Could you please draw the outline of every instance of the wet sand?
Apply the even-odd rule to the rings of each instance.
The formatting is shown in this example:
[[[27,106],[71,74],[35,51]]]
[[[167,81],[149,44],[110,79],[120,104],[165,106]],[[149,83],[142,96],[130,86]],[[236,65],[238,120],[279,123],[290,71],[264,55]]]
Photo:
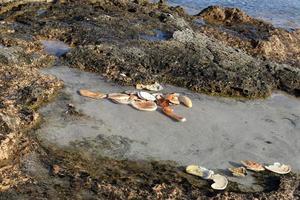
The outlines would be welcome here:
[[[300,152],[300,100],[296,98],[279,93],[274,93],[269,99],[248,101],[214,97],[193,93],[185,89],[168,86],[163,91],[177,92],[185,94],[193,99],[193,108],[189,109],[179,105],[174,110],[187,118],[187,122],[181,123],[175,122],[158,112],[140,112],[130,106],[114,104],[108,100],[94,100],[79,96],[76,92],[82,88],[108,93],[134,89],[129,87],[121,87],[104,81],[100,76],[61,66],[43,70],[43,73],[52,74],[65,81],[65,89],[58,99],[41,110],[45,121],[36,133],[40,141],[45,145],[54,145],[61,148],[68,147],[74,147],[78,151],[86,152],[87,156],[99,156],[103,155],[118,159],[169,160],[176,161],[179,165],[198,164],[215,169],[224,169],[231,166],[232,162],[238,162],[243,159],[251,159],[265,163],[269,163],[277,161],[291,164],[293,169],[300,170],[300,160],[296,159]],[[71,117],[64,114],[70,102],[83,116]]]

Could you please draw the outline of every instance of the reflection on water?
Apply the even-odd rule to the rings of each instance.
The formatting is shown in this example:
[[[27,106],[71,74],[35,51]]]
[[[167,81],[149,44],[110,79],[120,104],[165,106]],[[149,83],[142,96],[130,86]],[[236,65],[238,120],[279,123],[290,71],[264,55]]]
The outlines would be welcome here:
[[[58,57],[62,56],[67,53],[70,49],[70,47],[66,44],[64,42],[53,40],[43,40],[41,43],[43,44],[45,52],[51,55],[54,55]]]

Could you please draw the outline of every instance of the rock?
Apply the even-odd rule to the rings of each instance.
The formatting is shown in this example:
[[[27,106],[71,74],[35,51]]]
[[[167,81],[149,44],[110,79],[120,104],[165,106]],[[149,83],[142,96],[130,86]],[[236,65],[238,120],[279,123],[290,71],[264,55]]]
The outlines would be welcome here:
[[[0,146],[0,159],[7,159],[18,147],[16,145],[23,131],[33,126],[38,122],[38,114],[33,110],[40,106],[44,102],[48,100],[63,84],[54,77],[42,75],[31,67],[38,63],[31,63],[27,61],[32,55],[25,54],[23,48],[5,47],[0,49],[0,60],[1,64],[0,71],[0,101],[2,102],[0,112],[0,127],[1,131]]]
[[[209,6],[201,11],[200,13],[196,15],[201,17],[206,21],[210,23],[214,23],[216,24],[221,23],[219,24],[224,23],[228,25],[230,24],[241,23],[245,23],[250,22],[253,18],[249,16],[244,12],[237,8],[224,8],[220,6]]]
[[[62,168],[58,165],[53,165],[52,168],[52,173],[55,175],[59,174],[61,172]]]
[[[299,75],[295,70],[299,52],[297,36],[297,32],[289,33],[283,30],[275,28],[271,25],[255,19],[238,9],[223,8],[214,6],[204,10],[195,18],[200,17],[208,22],[199,29],[194,28],[190,22],[193,17],[187,15],[180,9],[160,4],[146,4],[134,1],[101,1],[101,6],[115,13],[116,15],[103,18],[109,14],[101,9],[92,9],[98,3],[92,2],[83,6],[76,2],[58,3],[51,13],[46,12],[43,16],[43,24],[39,15],[30,15],[22,10],[17,15],[11,11],[7,13],[11,19],[29,23],[28,27],[20,26],[16,27],[18,33],[25,34],[10,33],[9,37],[3,33],[5,44],[21,44],[35,50],[39,46],[27,38],[33,38],[29,33],[34,33],[38,39],[48,37],[59,40],[75,46],[68,54],[63,57],[64,64],[84,70],[97,72],[122,85],[151,84],[155,82],[185,87],[197,92],[203,92],[214,95],[247,97],[248,98],[266,97],[275,89],[280,89],[293,94],[298,93],[299,87],[297,79]],[[140,35],[155,30],[160,30],[167,33],[173,33],[173,39],[158,41],[146,41],[140,39]],[[77,16],[73,15],[70,10],[80,13],[83,21],[75,21],[72,27],[61,21],[67,21]],[[275,67],[273,61],[290,64],[291,71],[283,70],[273,71],[278,68],[285,69],[285,66]],[[133,26],[132,19],[141,19],[144,23],[137,23]],[[129,10],[133,7],[137,8],[134,17]],[[6,24],[1,24],[4,31],[10,27]],[[42,7],[27,6],[37,11]],[[86,10],[93,10],[87,16]],[[82,23],[91,20],[96,23]],[[165,20],[159,21],[162,15]],[[3,61],[7,63],[7,55]],[[45,64],[51,58],[47,57]],[[53,19],[52,14],[58,17]],[[101,29],[97,24],[101,24]],[[41,63],[37,59],[36,63]]]
[[[195,38],[195,34],[192,30],[188,29],[187,29],[183,31],[175,31],[173,34],[173,39],[179,41],[179,42],[188,43],[194,42]]]
[[[251,55],[281,63],[289,64],[298,68],[300,67],[300,30],[289,31],[281,28],[276,28],[272,25],[261,20],[256,19],[248,15],[244,12],[235,8],[225,8],[218,6],[210,6],[200,12],[197,16],[197,18],[204,19],[208,25],[206,26],[202,26],[200,31],[204,33],[209,37],[213,36],[219,40],[223,41],[226,44],[245,50]]]

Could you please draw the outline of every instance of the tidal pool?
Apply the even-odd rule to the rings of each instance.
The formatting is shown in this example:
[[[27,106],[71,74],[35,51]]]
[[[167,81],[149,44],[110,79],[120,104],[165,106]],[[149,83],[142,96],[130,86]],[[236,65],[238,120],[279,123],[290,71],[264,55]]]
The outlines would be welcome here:
[[[138,111],[127,105],[121,105],[113,103],[108,100],[93,100],[78,95],[77,91],[82,88],[108,93],[134,89],[130,87],[121,87],[105,81],[98,75],[62,66],[57,66],[49,69],[44,69],[43,73],[55,75],[65,82],[65,88],[56,100],[40,110],[44,118],[44,122],[39,130],[35,133],[43,145],[53,145],[59,148],[70,147],[89,156],[107,156],[118,159],[149,160],[175,160],[179,165],[198,164],[215,169],[224,169],[243,159],[250,159],[265,163],[271,163],[277,161],[291,164],[294,169],[300,170],[300,100],[296,98],[280,93],[275,93],[269,98],[265,100],[258,100],[246,101],[215,97],[194,93],[185,89],[169,86],[162,92],[177,92],[185,94],[193,99],[193,108],[189,109],[183,106],[177,106],[175,111],[187,118],[187,122],[181,123],[175,122],[158,112],[146,112]],[[68,108],[72,104],[77,112],[72,114]]]

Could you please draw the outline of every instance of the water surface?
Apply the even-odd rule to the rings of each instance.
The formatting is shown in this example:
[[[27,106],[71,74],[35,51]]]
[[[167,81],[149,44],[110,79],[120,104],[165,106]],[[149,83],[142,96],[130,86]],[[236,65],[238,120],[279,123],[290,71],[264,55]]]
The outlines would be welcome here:
[[[52,55],[59,57],[62,56],[67,53],[70,49],[70,47],[66,44],[63,42],[56,40],[43,40],[41,42],[44,48],[44,51],[49,54]]]
[[[169,91],[182,93],[191,97],[193,101],[193,108],[189,109],[183,106],[177,106],[174,111],[187,118],[187,122],[181,123],[175,122],[158,112],[144,112],[135,110],[131,106],[115,104],[107,100],[93,100],[78,95],[77,91],[82,88],[89,89],[106,93],[119,92],[134,88],[128,87],[121,87],[105,81],[100,76],[66,67],[59,66],[42,71],[48,74],[52,74],[65,81],[65,87],[62,93],[56,101],[39,110],[44,116],[45,122],[36,133],[42,144],[56,146],[60,148],[71,147],[92,157],[104,155],[118,159],[149,160],[172,160],[181,165],[198,164],[213,168],[219,168],[224,169],[231,166],[229,161],[238,162],[244,159],[256,160],[263,163],[271,163],[277,161],[291,164],[295,170],[300,168],[300,100],[280,93],[276,93],[266,100],[241,101],[225,98],[210,97],[206,95],[193,93],[185,89],[170,86],[166,86],[165,92]],[[68,115],[68,104],[73,104],[80,115]]]
[[[160,41],[167,40],[171,38],[172,38],[172,34],[165,32],[162,31],[158,29],[154,29],[156,30],[153,30],[153,34],[152,35],[144,34],[140,35],[140,39],[146,40],[154,42]]]

